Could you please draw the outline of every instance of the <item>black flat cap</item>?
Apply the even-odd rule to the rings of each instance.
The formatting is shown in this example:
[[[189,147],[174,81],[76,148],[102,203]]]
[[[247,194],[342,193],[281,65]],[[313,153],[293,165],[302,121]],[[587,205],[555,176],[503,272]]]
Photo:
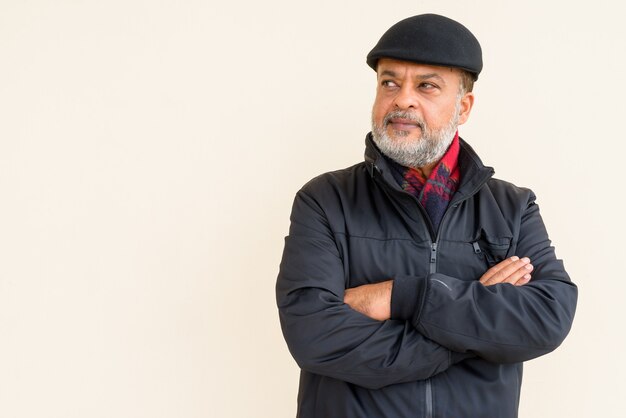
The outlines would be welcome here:
[[[389,58],[430,65],[460,68],[473,74],[476,80],[482,68],[482,52],[479,42],[475,37],[466,27],[455,21],[446,17],[434,14],[422,14],[405,19],[397,23],[385,32],[376,45],[367,56],[367,64],[375,70],[379,58]]]

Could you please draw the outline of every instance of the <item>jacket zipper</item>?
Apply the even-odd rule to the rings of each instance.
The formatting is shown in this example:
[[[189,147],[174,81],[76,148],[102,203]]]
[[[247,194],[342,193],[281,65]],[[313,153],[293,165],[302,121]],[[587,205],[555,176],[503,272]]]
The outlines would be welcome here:
[[[459,204],[475,194],[484,183],[482,181],[481,184],[473,190],[470,194],[448,206],[445,211],[440,222],[439,227],[435,235],[435,240],[431,243],[431,247],[429,269],[429,273],[432,274],[437,272],[437,252],[440,233],[445,220],[452,208],[456,208]],[[426,407],[426,418],[433,418],[433,394],[431,378],[430,378],[426,380],[426,388],[425,386],[426,397],[425,401]],[[427,214],[420,202],[415,199],[431,232],[431,239],[432,237],[432,227]],[[475,252],[480,252],[480,248],[474,247]]]
[[[425,418],[433,418],[433,402],[432,383],[430,378],[425,381],[425,401],[426,411]],[[431,274],[436,272],[437,268],[437,241],[431,243],[429,270]]]
[[[425,417],[428,418],[432,418],[433,416],[433,406],[432,385],[431,380],[430,378],[426,380],[426,413]]]
[[[437,252],[437,242],[432,242],[431,245],[430,258],[429,269],[429,273],[432,273],[431,274],[436,272]]]
[[[422,218],[426,225],[431,237],[429,271],[430,274],[436,273],[437,269],[437,249],[440,233],[445,220],[451,208],[456,208],[459,204],[473,196],[485,183],[491,176],[489,176],[479,184],[468,194],[461,199],[453,203],[451,201],[444,213],[440,222],[438,230],[435,231],[426,211],[417,198],[409,193],[391,188],[393,190],[402,193],[409,194],[415,201],[422,214]],[[425,418],[433,418],[433,392],[431,378],[425,380],[425,407],[426,409]],[[390,187],[384,179],[383,178],[383,183]],[[432,240],[434,236],[434,242]],[[376,169],[378,168],[374,165]]]

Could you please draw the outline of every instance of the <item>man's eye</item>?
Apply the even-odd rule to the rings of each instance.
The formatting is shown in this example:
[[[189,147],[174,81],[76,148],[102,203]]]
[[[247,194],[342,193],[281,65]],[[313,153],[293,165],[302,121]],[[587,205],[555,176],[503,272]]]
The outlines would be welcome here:
[[[422,83],[420,84],[420,88],[425,90],[429,90],[437,88],[437,86],[431,83],[429,83],[425,82],[427,83]]]
[[[396,87],[397,85],[397,84],[390,80],[385,80],[380,84],[385,87]]]

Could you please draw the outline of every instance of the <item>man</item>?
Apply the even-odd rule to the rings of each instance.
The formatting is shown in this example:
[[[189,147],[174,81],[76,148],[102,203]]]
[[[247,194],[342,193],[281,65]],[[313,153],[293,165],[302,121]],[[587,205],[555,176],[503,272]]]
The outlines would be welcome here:
[[[458,137],[457,127],[468,119],[474,102],[473,85],[482,68],[481,45],[462,24],[441,16],[429,14],[407,18],[388,29],[366,59],[377,75],[377,91],[372,113],[372,131],[366,138],[365,162],[314,178],[296,194],[277,285],[277,299],[283,332],[291,352],[302,370],[298,400],[298,418],[433,417],[517,417],[523,362],[547,353],[559,346],[571,328],[578,293],[551,246],[532,191],[492,178],[493,169],[484,166],[469,145]]]

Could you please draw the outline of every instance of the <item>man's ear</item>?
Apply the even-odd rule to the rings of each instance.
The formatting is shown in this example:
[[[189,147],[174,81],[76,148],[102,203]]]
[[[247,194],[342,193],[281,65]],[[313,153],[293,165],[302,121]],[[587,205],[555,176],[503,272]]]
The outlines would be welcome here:
[[[459,120],[458,124],[461,125],[465,123],[468,119],[472,109],[474,102],[474,96],[472,92],[468,92],[461,98],[460,107]]]

